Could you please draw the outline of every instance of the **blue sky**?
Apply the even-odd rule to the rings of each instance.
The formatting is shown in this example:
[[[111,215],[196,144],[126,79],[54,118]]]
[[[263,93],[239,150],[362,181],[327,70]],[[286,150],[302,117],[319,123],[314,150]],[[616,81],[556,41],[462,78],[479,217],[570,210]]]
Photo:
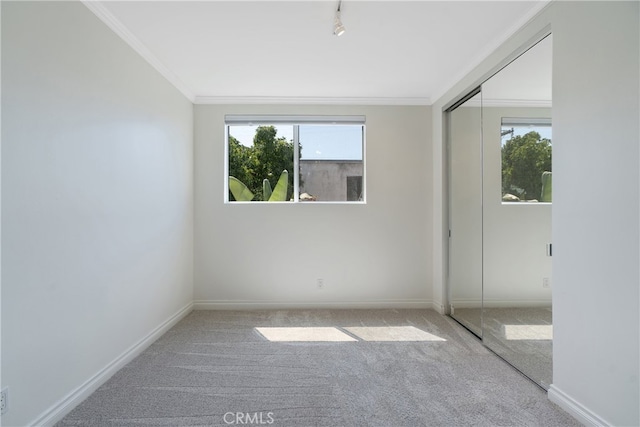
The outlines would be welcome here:
[[[300,125],[300,142],[302,146],[301,158],[316,160],[363,160],[362,125]],[[257,126],[230,126],[228,132],[246,146],[252,146],[255,133]],[[277,137],[284,137],[291,142],[293,138],[293,125],[280,125],[275,127],[278,132]]]
[[[502,130],[514,128],[514,135],[509,134],[502,137],[502,146],[510,139],[514,136],[521,136],[527,134],[528,132],[535,131],[539,133],[541,137],[553,141],[552,136],[552,126],[539,125],[517,126],[503,125]]]

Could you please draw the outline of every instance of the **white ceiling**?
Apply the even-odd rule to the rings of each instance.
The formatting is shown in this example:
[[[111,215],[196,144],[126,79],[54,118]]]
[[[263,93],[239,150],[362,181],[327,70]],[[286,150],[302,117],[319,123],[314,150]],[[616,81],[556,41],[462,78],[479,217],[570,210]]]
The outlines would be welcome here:
[[[333,22],[338,2],[326,0],[304,1],[126,1],[84,2],[87,6],[124,38],[188,97],[196,102],[314,102],[412,104],[431,104],[545,5],[546,1],[378,1],[346,0],[342,1],[342,19],[347,31],[342,37],[333,36]]]

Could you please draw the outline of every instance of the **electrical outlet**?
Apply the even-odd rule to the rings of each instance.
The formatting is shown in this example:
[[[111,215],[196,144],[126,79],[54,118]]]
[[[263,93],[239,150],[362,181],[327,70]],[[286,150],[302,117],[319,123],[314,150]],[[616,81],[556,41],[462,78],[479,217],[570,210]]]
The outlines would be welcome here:
[[[543,277],[542,287],[545,288],[550,288],[550,278],[545,277],[544,279]]]
[[[317,288],[319,289],[323,289],[324,287],[324,280],[320,278],[316,280]]]
[[[0,391],[0,412],[1,414],[5,414],[8,410],[8,387],[6,387]]]

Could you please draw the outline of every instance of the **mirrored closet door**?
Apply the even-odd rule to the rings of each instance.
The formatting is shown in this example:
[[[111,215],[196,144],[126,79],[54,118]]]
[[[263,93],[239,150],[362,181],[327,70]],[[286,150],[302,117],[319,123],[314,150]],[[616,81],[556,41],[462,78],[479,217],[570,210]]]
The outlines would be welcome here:
[[[551,230],[552,185],[551,58],[551,35],[536,44],[483,83],[479,92],[465,102],[448,110],[449,130],[449,215],[450,225],[449,256],[449,298],[451,315],[480,338],[486,346],[545,389],[552,383]]]
[[[450,315],[479,337],[482,336],[482,159],[482,117],[480,88],[477,88],[448,110],[449,204],[449,291]]]
[[[491,349],[546,389],[551,385],[552,369],[551,246],[552,171],[551,74],[551,35],[537,44],[488,80],[482,86],[483,144],[484,148],[483,167],[483,341]]]

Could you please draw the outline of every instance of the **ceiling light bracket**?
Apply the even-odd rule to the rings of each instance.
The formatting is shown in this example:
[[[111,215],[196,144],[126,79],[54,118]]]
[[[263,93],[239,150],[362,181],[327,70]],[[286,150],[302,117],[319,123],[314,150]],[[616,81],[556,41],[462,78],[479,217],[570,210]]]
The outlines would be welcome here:
[[[342,24],[341,17],[341,8],[342,0],[339,0],[336,12],[334,23],[334,30],[333,34],[337,36],[341,36],[346,31],[344,25]]]

